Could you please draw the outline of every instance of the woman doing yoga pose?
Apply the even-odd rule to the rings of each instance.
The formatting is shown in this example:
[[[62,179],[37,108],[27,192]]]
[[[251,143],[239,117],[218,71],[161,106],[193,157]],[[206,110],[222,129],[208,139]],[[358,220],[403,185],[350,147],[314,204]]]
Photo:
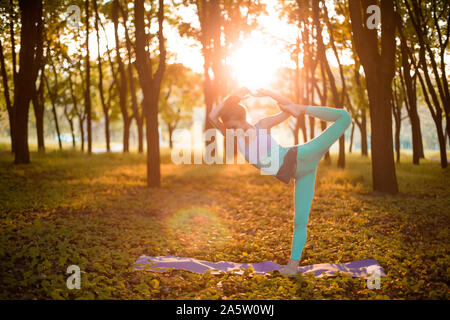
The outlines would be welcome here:
[[[314,193],[315,181],[318,163],[321,158],[346,130],[352,121],[348,112],[342,109],[318,106],[309,106],[295,104],[286,98],[269,90],[258,89],[256,93],[252,93],[246,88],[240,88],[227,97],[220,105],[212,110],[210,114],[210,120],[225,137],[227,129],[255,130],[254,139],[249,138],[238,144],[239,149],[248,162],[255,143],[261,146],[261,141],[266,144],[266,156],[257,151],[256,158],[256,163],[251,163],[256,167],[267,174],[271,174],[287,184],[292,177],[295,181],[294,204],[295,208],[294,225],[291,254],[289,263],[279,271],[284,274],[289,275],[297,273],[300,258],[306,241],[307,231],[307,224]],[[292,116],[297,117],[304,114],[334,123],[330,126],[317,137],[304,144],[288,147],[281,146],[270,136],[270,129]],[[249,94],[258,97],[270,97],[276,101],[281,109],[280,113],[262,119],[253,126],[246,121],[247,113],[246,107],[239,103],[243,99],[247,98]],[[272,154],[276,154],[279,164],[268,169],[262,161]]]

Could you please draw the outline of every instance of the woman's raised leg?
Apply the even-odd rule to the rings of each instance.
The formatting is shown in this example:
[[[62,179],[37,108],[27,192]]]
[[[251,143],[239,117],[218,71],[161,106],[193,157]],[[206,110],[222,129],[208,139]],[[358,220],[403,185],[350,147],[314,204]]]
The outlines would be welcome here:
[[[351,118],[348,112],[343,109],[332,108],[328,107],[322,107],[308,106],[305,111],[305,113],[325,121],[331,121],[335,122],[318,136],[302,146],[303,157],[313,154],[319,157],[318,161],[339,138],[351,124]]]
[[[309,218],[310,210],[314,194],[316,173],[318,162],[331,146],[343,134],[350,124],[351,120],[350,116],[345,110],[325,107],[312,107],[310,106],[306,108],[306,113],[327,121],[334,121],[334,123],[323,132],[319,136],[305,144],[298,146],[298,159],[295,186],[295,193],[294,197],[295,203],[294,232],[292,242],[291,257],[287,266],[279,271],[284,274],[295,274],[298,268],[298,264],[306,241],[307,233],[307,223]]]

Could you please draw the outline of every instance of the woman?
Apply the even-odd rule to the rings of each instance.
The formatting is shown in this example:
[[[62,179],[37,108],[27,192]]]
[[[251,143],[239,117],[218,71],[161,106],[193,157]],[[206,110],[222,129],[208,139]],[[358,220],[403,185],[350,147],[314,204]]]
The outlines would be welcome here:
[[[286,98],[269,90],[259,89],[256,94],[252,94],[247,88],[240,88],[225,99],[218,107],[213,109],[210,114],[210,120],[224,136],[227,129],[255,130],[257,134],[247,138],[244,143],[237,144],[248,162],[250,146],[254,146],[256,140],[259,146],[262,141],[267,143],[267,154],[278,152],[280,162],[277,168],[271,170],[274,176],[287,184],[292,176],[295,180],[295,206],[294,229],[290,261],[279,271],[286,275],[297,274],[299,262],[306,240],[307,232],[307,225],[311,204],[313,199],[316,173],[319,161],[332,145],[345,131],[351,123],[351,118],[348,112],[343,109],[295,104]],[[316,117],[322,120],[335,122],[317,137],[307,143],[287,148],[279,145],[270,135],[270,129],[292,116],[297,117],[302,114]],[[276,101],[281,110],[278,114],[264,118],[254,126],[248,123],[246,119],[247,112],[245,107],[239,102],[250,94],[259,97],[269,96]],[[264,156],[257,151],[255,166],[264,171],[262,160]]]

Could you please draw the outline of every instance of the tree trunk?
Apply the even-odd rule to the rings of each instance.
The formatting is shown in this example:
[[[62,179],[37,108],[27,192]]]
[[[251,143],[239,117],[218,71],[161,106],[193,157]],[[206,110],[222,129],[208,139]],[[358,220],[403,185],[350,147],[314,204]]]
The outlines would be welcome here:
[[[92,124],[91,117],[92,113],[91,108],[91,98],[90,87],[91,83],[90,74],[90,63],[89,40],[89,0],[85,0],[86,22],[86,42],[85,46],[86,50],[86,80],[85,103],[85,107],[87,123],[87,130],[88,154],[92,154]]]
[[[36,125],[38,144],[38,152],[45,152],[44,131],[44,109],[45,111],[44,98],[44,61],[42,58],[41,64],[40,71],[41,69],[40,81],[38,89],[34,91],[32,99],[33,103],[35,117],[36,121]]]
[[[129,150],[130,130],[131,123],[131,119],[126,120],[128,121],[124,121],[123,127],[123,152],[128,154]]]
[[[328,100],[327,89],[327,83],[326,76],[324,68],[324,64],[322,60],[320,64],[320,69],[322,80],[322,94],[319,93],[319,90],[317,86],[316,88],[321,99],[321,105],[324,106],[328,105],[327,100]],[[329,150],[328,149],[324,156],[324,162],[328,164],[331,164],[331,159]],[[325,131],[327,127],[327,125],[326,121],[322,120],[320,122],[322,132],[323,131]]]
[[[39,88],[37,92],[35,91],[32,98],[34,113],[36,121],[36,128],[38,144],[38,151],[41,152],[45,152],[44,133],[44,107],[43,100],[41,97],[42,94],[43,80],[41,76],[41,82]]]
[[[76,146],[76,138],[75,134],[74,129],[73,119],[67,120],[69,121],[70,131],[71,129],[72,142],[72,146],[75,150]]]
[[[367,128],[365,119],[364,122],[362,119],[361,123],[357,122],[356,123],[360,131],[361,139],[361,156],[368,156],[368,152],[367,135]]]
[[[436,126],[441,152],[441,167],[447,168],[446,144],[441,144],[442,118],[442,111],[445,110],[444,112],[447,122],[449,121],[450,103],[450,95],[448,92],[448,84],[445,78],[445,68],[444,66],[442,75],[444,79],[441,78],[437,69],[436,61],[434,57],[435,53],[431,49],[429,44],[427,27],[429,22],[424,20],[422,9],[422,5],[416,1],[411,1],[413,8],[412,10],[407,0],[405,3],[411,21],[416,33],[419,45],[419,59],[418,64],[423,71],[425,79],[426,86],[419,72],[415,72],[419,78],[427,105],[431,113]],[[436,4],[433,0],[432,5],[433,5],[435,26],[438,30],[437,31],[439,42],[442,47],[442,35],[439,29],[439,24],[436,18]],[[431,80],[430,71],[427,65],[430,61],[435,80],[434,86]],[[441,107],[435,88],[436,84],[442,104]],[[443,89],[441,84],[441,80],[447,88],[447,90]],[[449,29],[447,27],[447,38],[446,43],[448,43]],[[431,97],[431,102],[428,95],[427,88]],[[426,50],[429,54],[428,59],[426,56]],[[445,44],[441,50],[445,50]],[[414,58],[410,54],[411,59]],[[444,64],[443,60],[440,64]]]
[[[417,110],[416,81],[411,78],[411,66],[408,57],[410,53],[402,29],[403,29],[401,17],[398,14],[397,18],[398,28],[400,35],[401,43],[400,41],[402,69],[403,73],[400,74],[401,84],[405,87],[406,95],[406,103],[408,114],[410,119],[412,135],[413,164],[418,165],[419,163],[419,159],[424,157],[423,149],[423,145],[420,124],[420,119]],[[416,79],[417,75],[413,78]]]
[[[315,118],[310,116],[308,117],[309,119],[309,124],[310,134],[310,138],[311,140],[315,138]]]
[[[306,129],[306,122],[305,115],[303,114],[301,114],[297,119],[299,123],[298,124],[302,133],[304,143],[308,142],[308,135]]]
[[[400,164],[400,141],[401,119],[401,104],[399,103],[396,89],[395,80],[394,82],[393,88],[392,105],[392,112],[394,120],[395,133],[394,136],[396,156],[396,162]]]
[[[100,47],[99,26],[99,21],[100,19],[98,11],[97,0],[93,0],[93,4],[95,17],[95,26],[97,41],[97,54],[99,79],[98,84],[100,99],[102,106],[105,122],[105,132],[106,148],[107,152],[110,152],[110,145],[109,122],[109,107],[106,103],[105,98],[103,87],[103,79],[102,60]]]
[[[349,153],[352,153],[353,140],[354,136],[355,123],[353,122],[352,124],[350,138],[349,149]]]
[[[374,191],[392,194],[398,193],[398,187],[394,162],[391,107],[390,101],[391,95],[391,84],[394,73],[395,43],[394,5],[393,0],[386,0],[380,3],[381,11],[381,40],[382,54],[379,54],[377,30],[369,30],[363,26],[361,13],[362,9],[366,12],[366,7],[361,8],[361,2],[357,0],[349,0],[350,16],[355,48],[365,72],[369,99],[371,127],[372,174]],[[368,18],[365,12],[364,19]]]
[[[205,116],[204,131],[215,128],[210,121],[209,116],[214,104],[217,103],[223,92],[226,92],[226,87],[225,78],[223,74],[222,58],[221,37],[222,33],[221,28],[221,10],[219,1],[204,1],[196,1],[198,15],[201,29],[201,35],[200,39],[202,44],[202,53],[204,60],[203,70],[204,74],[204,80],[203,84],[205,104]],[[205,141],[205,149],[211,144],[216,143],[214,135],[209,141]],[[226,135],[224,138],[224,146],[226,143]],[[214,149],[211,155],[214,156],[215,152]]]
[[[25,164],[30,162],[29,148],[28,143],[28,129],[29,105],[32,98],[32,93],[35,88],[35,83],[42,54],[42,0],[30,1],[20,0],[19,4],[21,15],[21,35],[19,59],[19,71],[15,80],[14,93],[14,114],[13,118],[15,123],[14,133],[15,139],[14,145],[15,149],[15,164]]]
[[[131,120],[127,108],[127,88],[128,84],[123,61],[120,52],[120,45],[118,29],[119,18],[118,14],[119,6],[118,0],[114,0],[113,5],[112,20],[113,18],[115,40],[116,44],[116,57],[118,65],[119,75],[117,83],[118,83],[119,95],[119,102],[124,125],[123,126],[124,131],[123,134],[123,152],[128,154],[129,150],[129,132]]]
[[[84,153],[85,147],[85,141],[84,124],[84,119],[80,118],[79,119],[79,124],[81,139],[81,151],[83,151]]]
[[[448,164],[446,149],[445,137],[443,132],[442,119],[442,109],[437,106],[435,110],[431,101],[428,94],[426,85],[420,73],[417,73],[418,77],[421,84],[423,95],[436,127],[438,139],[440,150],[440,160],[442,168],[447,168]]]
[[[1,72],[3,83],[4,93],[4,97],[7,109],[10,127],[11,150],[12,153],[14,153],[14,126],[13,113],[14,115],[13,107],[11,102],[8,82],[7,73],[5,65],[5,61],[1,39],[0,40],[0,62]]]
[[[138,135],[138,153],[143,153],[144,147],[144,123],[142,115],[137,121]]]
[[[135,20],[135,38],[136,68],[138,72],[139,80],[143,94],[143,107],[145,116],[146,124],[147,160],[147,183],[149,187],[160,187],[161,182],[160,163],[159,135],[158,128],[158,105],[161,83],[165,68],[166,53],[163,32],[164,8],[164,4],[163,0],[159,0],[158,17],[158,30],[159,50],[160,54],[158,67],[154,75],[152,73],[151,62],[149,58],[149,54],[146,49],[146,38],[144,13],[145,13],[143,0],[135,0],[134,6]]]
[[[443,128],[442,123],[442,119],[438,119],[440,120],[436,121],[436,126],[440,150],[441,167],[443,168],[447,168],[448,167],[448,163],[446,151],[446,140],[444,136]]]
[[[169,141],[169,147],[171,151],[173,148],[173,144],[172,137],[174,129],[172,125],[168,124],[166,125],[168,125]]]
[[[133,72],[131,42],[129,34],[127,24],[126,26],[125,22],[123,26],[125,30],[126,44],[128,60],[127,70],[128,72],[128,79],[129,89],[131,96],[132,107],[133,117],[135,118],[138,131],[138,152],[143,154],[143,114],[140,112],[137,100],[135,84],[135,78]],[[124,21],[128,21],[128,15],[126,9],[125,11],[121,5],[120,7]]]
[[[382,82],[375,79],[370,79],[373,77],[367,76],[370,107],[371,127],[371,140],[372,160],[373,172],[374,190],[394,194],[398,192],[393,155],[392,123],[390,97],[390,86],[380,85]]]
[[[333,74],[328,61],[322,35],[322,28],[319,17],[319,1],[313,1],[313,15],[314,21],[317,31],[318,55],[321,59],[329,81],[335,108],[343,108],[346,87],[345,80],[343,73],[343,70],[337,50],[334,44],[334,33],[328,17],[328,13],[325,4],[323,3],[324,14],[323,14],[325,22],[326,22],[331,44],[339,67],[342,85],[342,91],[339,95]],[[345,137],[344,135],[339,138],[339,147],[338,162],[337,164],[339,168],[345,168]]]
[[[44,76],[45,82],[46,82],[47,90],[49,94],[51,102],[52,108],[52,112],[54,119],[56,132],[57,132],[58,143],[59,145],[59,149],[62,150],[62,143],[60,135],[60,131],[59,127],[58,118],[56,110],[56,97],[58,94],[57,88],[55,89],[56,93],[52,92],[49,85],[47,77]],[[55,78],[55,83],[57,83],[56,79]],[[55,74],[56,76],[56,72],[55,70]],[[57,86],[57,84],[54,85]]]
[[[80,111],[78,108],[78,104],[74,93],[73,86],[72,75],[69,69],[68,73],[69,73],[68,77],[70,94],[72,99],[73,109],[75,112],[79,120],[79,126],[81,139],[81,151],[84,151],[84,129],[83,125],[84,119],[84,112]]]

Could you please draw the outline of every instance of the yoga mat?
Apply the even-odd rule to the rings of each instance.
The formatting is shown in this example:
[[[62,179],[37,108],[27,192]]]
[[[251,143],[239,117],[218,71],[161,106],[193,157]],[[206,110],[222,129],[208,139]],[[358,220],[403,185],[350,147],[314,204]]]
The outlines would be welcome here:
[[[257,263],[240,263],[223,261],[215,262],[200,260],[194,258],[170,256],[158,256],[154,257],[143,255],[137,259],[134,267],[136,271],[144,269],[159,272],[163,272],[168,271],[168,268],[180,269],[202,274],[209,270],[211,274],[219,274],[223,272],[231,271],[238,274],[243,274],[243,269],[253,267],[255,274],[266,274],[272,271],[280,270],[283,266],[271,261],[265,261]],[[355,261],[341,264],[327,263],[317,264],[306,266],[299,266],[298,270],[304,274],[313,272],[315,277],[331,276],[339,271],[350,275],[353,277],[361,277],[366,278],[376,270],[381,276],[385,276],[384,270],[375,259],[367,259],[365,260]]]

